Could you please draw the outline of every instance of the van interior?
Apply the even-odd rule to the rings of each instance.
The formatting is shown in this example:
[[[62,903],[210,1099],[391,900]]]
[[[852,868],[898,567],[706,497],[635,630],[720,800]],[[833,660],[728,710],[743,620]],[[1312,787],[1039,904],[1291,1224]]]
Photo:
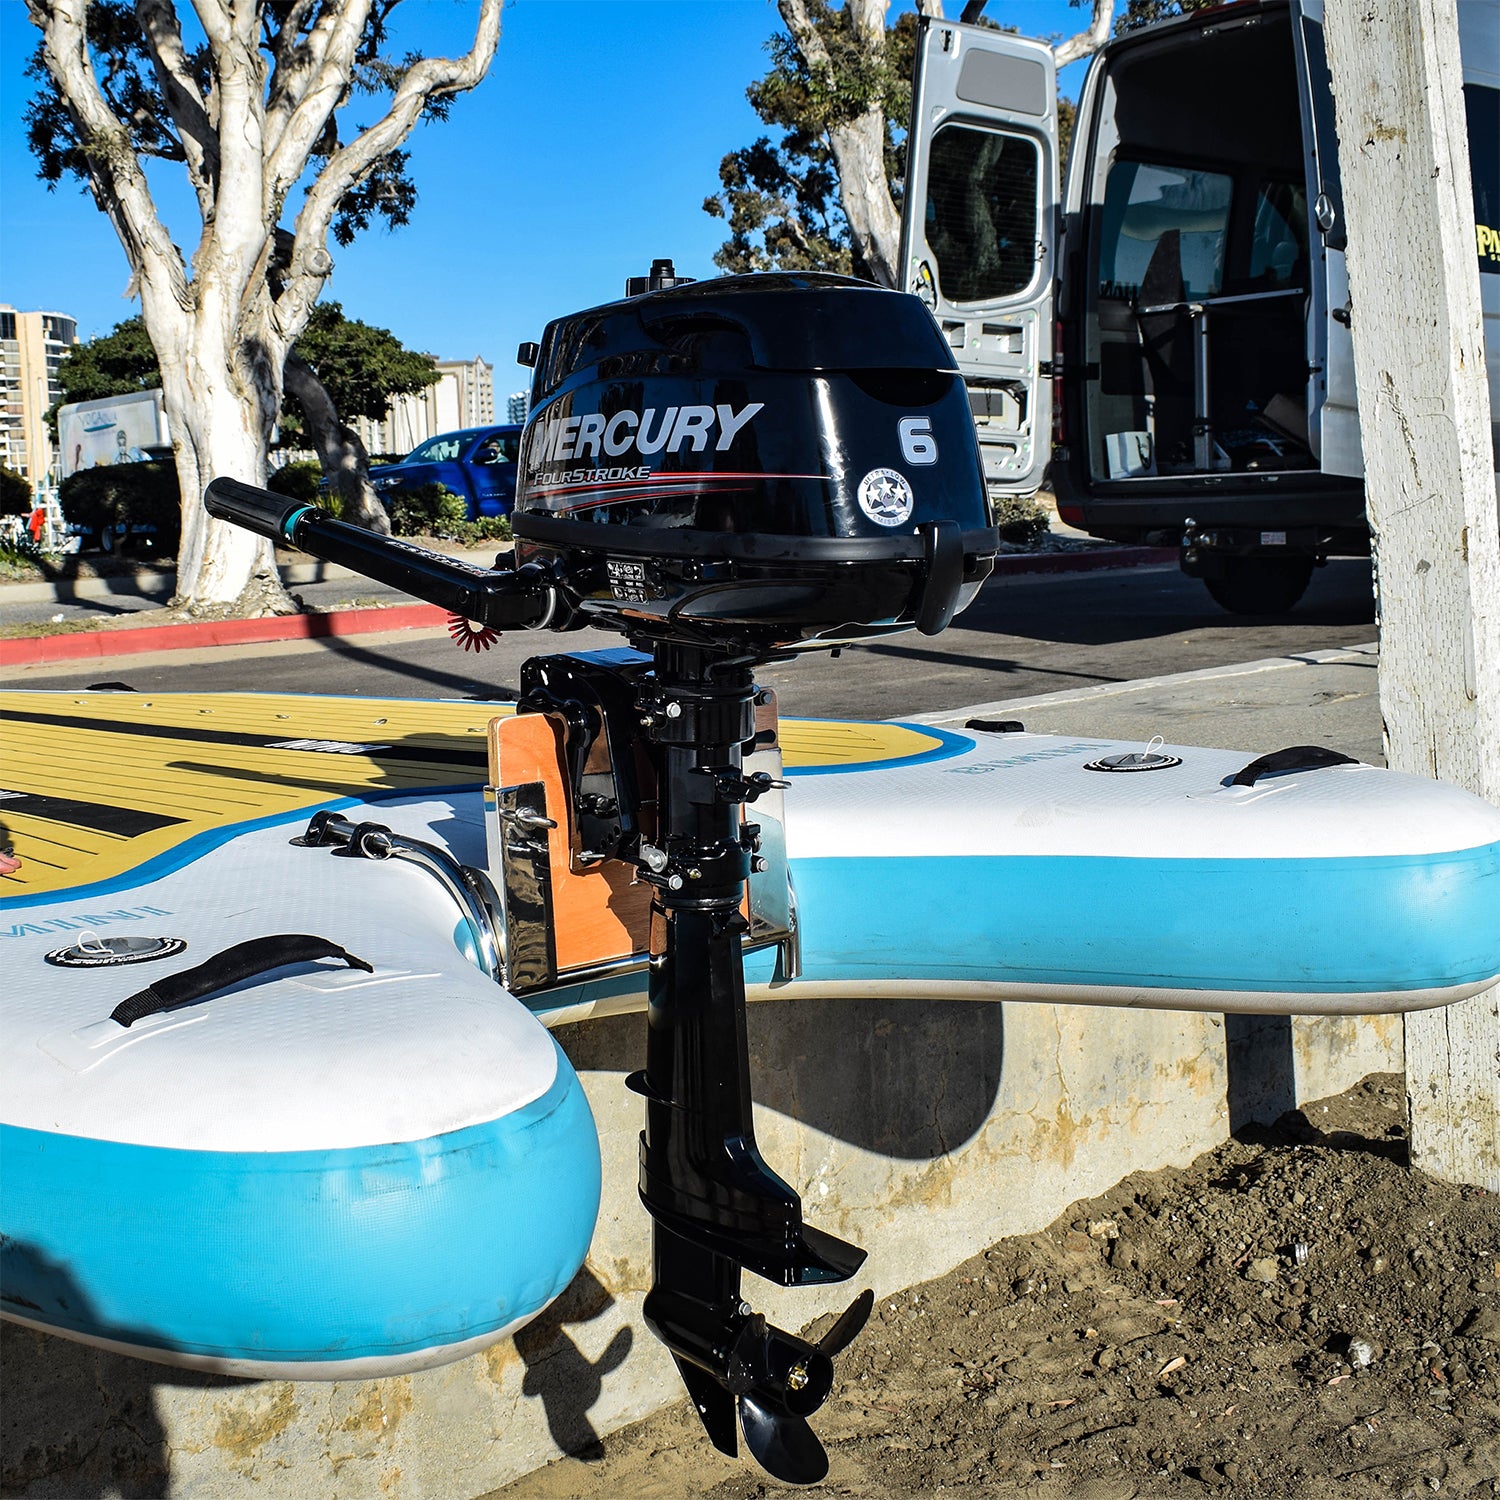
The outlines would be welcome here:
[[[1085,196],[1093,215],[1086,318],[1088,448],[1095,481],[1245,471],[1317,469],[1308,441],[1310,230],[1297,78],[1289,18],[1283,13],[1120,50],[1107,81]]]

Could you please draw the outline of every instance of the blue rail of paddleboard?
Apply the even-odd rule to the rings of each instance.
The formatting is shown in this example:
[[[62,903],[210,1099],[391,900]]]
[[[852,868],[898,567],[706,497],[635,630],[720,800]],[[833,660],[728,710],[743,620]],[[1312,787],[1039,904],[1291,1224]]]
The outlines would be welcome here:
[[[555,1081],[539,1099],[503,1118],[423,1140],[345,1149],[252,1153],[159,1149],[0,1125],[0,1295],[7,1310],[54,1327],[154,1349],[231,1359],[311,1362],[409,1354],[482,1336],[536,1312],[568,1285],[587,1253],[600,1201],[600,1159],[596,1129],[578,1077],[559,1049]],[[275,1109],[274,1079],[268,1079],[268,1108]]]
[[[1144,859],[1074,856],[806,859],[793,861],[805,978],[817,980],[892,978],[1321,993],[1416,990],[1479,982],[1500,972],[1500,842],[1465,850],[1407,856],[1288,859]]]

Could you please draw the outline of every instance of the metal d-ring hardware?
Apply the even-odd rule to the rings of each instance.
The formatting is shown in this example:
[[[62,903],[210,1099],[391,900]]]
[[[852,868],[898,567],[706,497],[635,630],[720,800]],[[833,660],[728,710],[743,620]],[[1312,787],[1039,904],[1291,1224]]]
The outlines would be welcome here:
[[[356,824],[325,809],[313,815],[305,834],[291,842],[308,847],[327,847],[348,857],[361,857],[379,861],[395,857],[417,866],[433,876],[459,907],[475,937],[480,967],[494,982],[504,983],[505,957],[505,931],[498,898],[486,873],[461,863],[441,847],[397,834],[384,825],[368,822]]]

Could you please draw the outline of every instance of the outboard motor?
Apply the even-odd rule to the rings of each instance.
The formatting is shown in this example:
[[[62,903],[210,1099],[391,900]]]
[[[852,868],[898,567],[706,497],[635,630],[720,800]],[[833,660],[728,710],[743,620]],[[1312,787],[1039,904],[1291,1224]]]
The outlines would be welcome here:
[[[206,493],[210,513],[400,587],[490,629],[601,626],[622,632],[639,652],[578,653],[534,660],[523,666],[518,713],[546,714],[556,723],[565,806],[548,808],[496,791],[501,847],[527,863],[519,899],[496,924],[496,947],[516,949],[505,975],[513,989],[550,970],[554,933],[519,928],[545,906],[538,832],[566,816],[574,874],[624,864],[627,882],[650,887],[647,1065],[627,1082],[646,1099],[638,1192],[653,1221],[653,1282],[644,1317],[671,1352],[712,1442],[731,1455],[742,1438],[759,1463],[784,1482],[815,1483],[827,1472],[826,1454],[807,1422],[832,1389],[832,1357],[859,1333],[874,1301],[865,1291],[816,1345],[772,1326],[740,1298],[744,1268],[787,1287],[841,1281],[857,1272],[865,1252],[804,1222],[799,1195],[763,1161],[753,1133],[743,973],[746,879],[764,874],[773,851],[745,809],[782,782],[745,762],[761,738],[753,667],[789,650],[911,629],[936,634],[972,599],[991,569],[996,546],[966,392],[949,345],[917,298],[837,276],[781,273],[689,283],[658,261],[650,277],[631,280],[626,299],[555,321],[520,357],[536,369],[514,513],[514,563],[485,571],[331,519],[315,508],[221,478]]]
[[[513,524],[518,560],[547,566],[574,621],[615,625],[632,635],[737,636],[774,648],[916,628],[934,634],[971,600],[991,568],[995,547],[966,389],[950,348],[919,300],[847,278],[814,273],[747,275],[685,285],[660,261],[654,279],[668,288],[559,319],[548,326],[539,349],[522,348],[535,362],[532,414],[523,440]]]

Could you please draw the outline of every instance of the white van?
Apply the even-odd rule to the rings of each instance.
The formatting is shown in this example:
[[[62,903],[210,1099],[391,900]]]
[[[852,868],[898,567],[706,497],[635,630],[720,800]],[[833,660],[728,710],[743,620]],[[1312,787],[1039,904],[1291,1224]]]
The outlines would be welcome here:
[[[1056,74],[1048,46],[979,26],[924,19],[918,44],[902,252],[907,287],[929,302],[966,375],[991,489],[1026,494],[1038,488],[1048,461],[1062,519],[1101,538],[1180,545],[1183,565],[1230,611],[1285,611],[1302,596],[1316,562],[1369,552],[1354,381],[1344,224],[1320,0],[1245,0],[1125,34],[1094,56],[1077,107],[1065,189],[1059,200]],[[1492,411],[1500,416],[1500,0],[1458,0]]]

